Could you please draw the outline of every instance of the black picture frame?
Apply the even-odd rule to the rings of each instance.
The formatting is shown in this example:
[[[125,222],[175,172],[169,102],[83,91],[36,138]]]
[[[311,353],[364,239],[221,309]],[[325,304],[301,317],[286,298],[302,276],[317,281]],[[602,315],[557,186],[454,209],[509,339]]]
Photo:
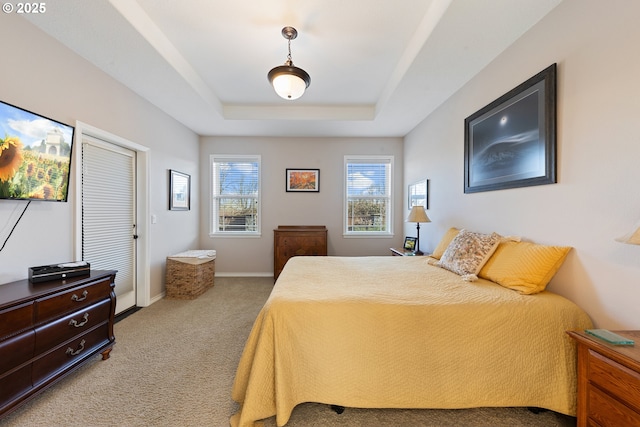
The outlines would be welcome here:
[[[320,192],[320,169],[315,169],[286,168],[286,192]]]
[[[410,251],[412,252],[416,250],[417,238],[415,237],[411,237],[407,236],[404,241],[403,248],[406,251]]]
[[[464,168],[464,193],[471,193],[556,183],[556,65],[555,63],[465,119]]]
[[[190,175],[174,170],[169,170],[170,174],[169,197],[169,210],[190,210],[190,183],[191,179]]]

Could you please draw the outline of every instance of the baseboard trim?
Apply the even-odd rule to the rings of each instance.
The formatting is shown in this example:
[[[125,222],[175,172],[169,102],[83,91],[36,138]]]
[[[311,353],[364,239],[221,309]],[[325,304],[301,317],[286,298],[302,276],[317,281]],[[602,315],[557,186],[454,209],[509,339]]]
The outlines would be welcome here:
[[[161,300],[166,297],[166,292],[163,291],[162,293],[150,299],[149,305],[151,305],[156,302]]]

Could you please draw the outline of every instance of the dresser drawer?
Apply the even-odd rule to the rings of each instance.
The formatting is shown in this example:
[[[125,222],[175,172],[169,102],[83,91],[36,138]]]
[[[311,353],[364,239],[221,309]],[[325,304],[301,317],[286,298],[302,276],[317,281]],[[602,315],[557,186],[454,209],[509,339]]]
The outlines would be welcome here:
[[[81,362],[92,355],[101,347],[109,344],[109,324],[105,321],[102,325],[62,345],[57,347],[52,351],[34,361],[33,366],[33,385],[35,386],[48,379],[62,374],[65,369],[69,368],[73,365]]]
[[[284,255],[288,257],[297,256],[326,256],[325,242],[326,240],[324,236],[282,236],[278,242],[279,246],[282,250]]]
[[[602,389],[613,395],[617,398],[624,401],[635,409],[640,412],[640,374],[612,360],[607,358],[596,352],[590,350],[588,357],[588,377],[590,382],[597,385]]]
[[[35,334],[35,356],[55,346],[89,330],[98,324],[103,322],[110,317],[111,299],[106,299],[93,305],[72,313],[54,322],[38,327]]]
[[[109,296],[111,289],[111,281],[109,277],[104,279],[84,286],[80,286],[59,294],[46,298],[40,299],[36,301],[36,323],[40,323],[48,320],[54,317],[81,309]]]
[[[32,389],[31,376],[31,372],[32,366],[29,364],[18,370],[0,377],[0,384],[3,384],[0,388],[0,413],[1,413],[13,406],[16,399],[24,395]]]
[[[34,337],[35,335],[33,331],[28,331],[19,335],[12,337],[0,342],[0,373],[7,372],[28,361],[33,357],[34,351]],[[4,388],[6,382],[3,378],[0,382]]]
[[[609,395],[593,385],[589,385],[587,392],[588,408],[590,423],[604,427],[611,427],[640,426],[640,414]]]
[[[19,305],[6,309],[0,311],[0,339],[27,329],[31,327],[33,322],[33,302],[29,302],[24,304]]]

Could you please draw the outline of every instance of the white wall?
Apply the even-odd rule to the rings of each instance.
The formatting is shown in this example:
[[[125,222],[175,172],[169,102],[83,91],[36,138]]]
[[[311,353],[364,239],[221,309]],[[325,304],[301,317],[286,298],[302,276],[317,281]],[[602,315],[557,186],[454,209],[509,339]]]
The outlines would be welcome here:
[[[566,0],[414,130],[402,141],[396,138],[382,139],[229,138],[199,137],[17,15],[3,16],[0,37],[4,42],[0,82],[2,100],[73,125],[77,119],[150,148],[150,211],[158,217],[158,223],[150,226],[152,297],[163,292],[165,256],[194,247],[218,249],[217,270],[222,273],[269,274],[273,268],[272,229],[282,224],[326,224],[329,228],[329,253],[333,255],[388,255],[388,247],[399,245],[405,235],[415,234],[414,224],[404,224],[406,185],[424,177],[430,178],[430,218],[434,222],[421,226],[422,250],[432,249],[448,226],[463,226],[474,230],[516,234],[540,243],[566,245],[575,247],[548,288],[580,304],[601,328],[640,328],[637,303],[640,299],[640,246],[623,245],[612,240],[628,231],[640,217],[639,175],[640,139],[636,123],[640,113],[640,59],[636,47],[640,41],[640,29],[635,22],[640,14],[640,1]],[[558,184],[463,195],[463,119],[552,63],[558,62]],[[209,234],[209,153],[263,154],[263,236],[258,239],[210,239]],[[344,154],[394,154],[396,173],[395,237],[391,239],[342,239],[342,163]],[[29,266],[72,260],[73,203],[32,203],[0,255],[0,283],[25,278]],[[168,211],[168,168],[192,174],[192,211]],[[317,194],[285,193],[284,172],[287,167],[321,168],[321,191]],[[5,239],[25,203],[0,200],[0,243]]]
[[[72,125],[78,120],[149,148],[150,177],[150,211],[158,217],[158,223],[149,226],[150,259],[151,297],[159,296],[164,290],[164,266],[166,256],[197,246],[199,201],[198,166],[198,136],[89,63],[17,15],[4,15],[0,27],[0,38],[3,42],[2,59],[4,66],[0,67],[1,100]],[[72,190],[68,203],[32,202],[4,249],[0,254],[0,283],[27,278],[28,267],[73,260],[73,207],[75,195]],[[168,169],[175,169],[193,175],[192,210],[188,212],[168,211]],[[27,202],[0,200],[0,246]],[[141,217],[138,222],[150,220]]]
[[[279,225],[325,225],[328,229],[328,254],[341,256],[390,255],[389,247],[399,244],[403,239],[403,222],[404,218],[402,173],[403,165],[402,138],[270,138],[240,137],[201,137],[200,174],[202,186],[201,195],[200,244],[203,249],[217,249],[216,274],[242,274],[271,275],[273,271],[273,230]],[[258,238],[241,238],[209,237],[211,184],[209,158],[211,154],[258,154],[262,156],[262,236]],[[344,173],[343,169],[344,155],[394,155],[394,190],[396,194],[394,224],[395,238],[344,238],[342,234],[343,220]],[[294,193],[285,191],[285,168],[320,168],[320,193]]]
[[[423,240],[431,250],[448,227],[457,226],[485,232],[495,231],[505,235],[516,234],[539,243],[570,246],[574,248],[548,288],[569,298],[585,309],[599,327],[614,329],[640,329],[640,247],[615,242],[614,238],[627,233],[640,217],[640,193],[637,187],[640,177],[640,135],[637,122],[640,115],[640,57],[636,48],[640,42],[640,1],[566,0],[408,135],[405,139],[405,183],[427,176],[431,181],[430,208],[428,213],[433,222],[423,227]],[[558,63],[558,184],[470,194],[463,194],[463,151],[465,118],[554,62]]]

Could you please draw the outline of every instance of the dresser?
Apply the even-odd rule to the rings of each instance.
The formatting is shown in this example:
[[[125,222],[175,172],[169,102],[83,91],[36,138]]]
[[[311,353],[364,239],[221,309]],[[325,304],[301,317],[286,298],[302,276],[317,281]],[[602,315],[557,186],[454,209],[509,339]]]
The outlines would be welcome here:
[[[615,346],[582,332],[572,331],[567,333],[578,343],[578,427],[623,427],[640,426],[640,331],[613,331],[618,334],[635,341],[635,346]]]
[[[297,256],[327,256],[327,230],[325,226],[279,226],[274,231],[274,280],[276,280],[290,257]]]
[[[98,353],[102,353],[102,360],[107,359],[115,341],[113,330],[116,297],[114,290],[115,271],[93,271],[85,276],[35,283],[25,280],[0,285],[0,417],[63,378]]]

